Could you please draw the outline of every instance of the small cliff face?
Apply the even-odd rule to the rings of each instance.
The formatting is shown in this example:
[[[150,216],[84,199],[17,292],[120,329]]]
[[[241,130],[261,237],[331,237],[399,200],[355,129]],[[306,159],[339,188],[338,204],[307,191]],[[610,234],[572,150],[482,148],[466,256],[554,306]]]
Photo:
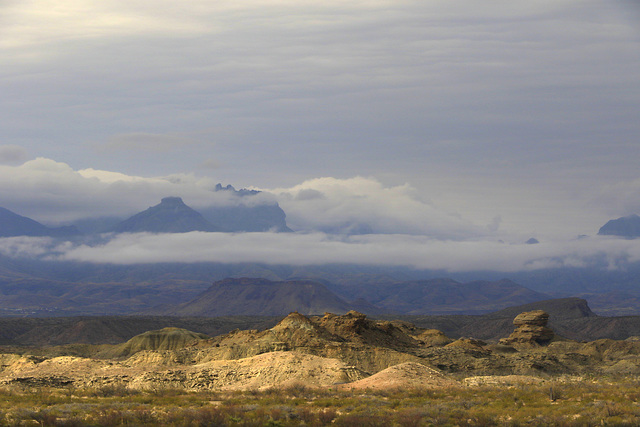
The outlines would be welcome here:
[[[547,325],[549,317],[549,314],[541,310],[535,310],[522,313],[515,317],[513,322],[515,329],[511,335],[507,338],[501,339],[500,343],[506,345],[533,346],[546,345],[554,338],[555,334]]]

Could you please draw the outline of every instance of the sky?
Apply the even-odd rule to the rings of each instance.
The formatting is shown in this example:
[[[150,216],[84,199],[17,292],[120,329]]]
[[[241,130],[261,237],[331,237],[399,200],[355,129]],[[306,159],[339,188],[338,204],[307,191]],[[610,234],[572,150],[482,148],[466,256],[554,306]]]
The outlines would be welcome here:
[[[286,212],[289,226],[320,247],[334,238],[314,232],[361,222],[383,236],[364,236],[358,244],[342,241],[358,258],[370,248],[394,246],[380,241],[394,235],[399,246],[414,247],[424,256],[445,251],[441,245],[460,244],[451,252],[467,254],[439,264],[480,263],[486,253],[505,257],[481,245],[519,244],[535,236],[550,254],[571,257],[589,245],[588,253],[614,250],[607,239],[575,242],[577,235],[593,235],[609,219],[640,212],[640,83],[640,4],[637,0],[429,1],[382,0],[313,2],[304,0],[191,1],[187,4],[168,1],[6,1],[0,5],[0,206],[50,225],[101,215],[127,216],[158,203],[163,196],[180,196],[193,208],[232,202],[210,192],[217,183],[264,190],[264,202],[277,201]],[[523,256],[505,268],[524,268],[540,256],[528,245]],[[303,236],[297,235],[286,245],[303,244]],[[236,236],[240,247],[250,236]],[[239,251],[234,260],[250,254]]]

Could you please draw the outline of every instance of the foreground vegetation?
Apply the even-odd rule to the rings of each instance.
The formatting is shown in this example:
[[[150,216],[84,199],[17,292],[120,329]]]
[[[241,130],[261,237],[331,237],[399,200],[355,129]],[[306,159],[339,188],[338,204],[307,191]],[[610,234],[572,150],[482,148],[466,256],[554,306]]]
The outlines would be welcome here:
[[[94,389],[7,387],[0,389],[0,425],[82,426],[86,425],[99,426],[125,425],[138,426],[215,426],[219,425],[258,426],[321,426],[326,425],[355,426],[504,425],[557,425],[561,426],[604,425],[640,425],[640,379],[626,379],[618,381],[585,381],[570,383],[548,383],[544,385],[524,385],[510,388],[486,387],[455,388],[432,390],[406,390],[353,392],[333,390],[313,390],[301,385],[280,389],[226,393],[222,392],[203,392],[187,393],[176,390],[136,391],[117,386],[110,386]]]

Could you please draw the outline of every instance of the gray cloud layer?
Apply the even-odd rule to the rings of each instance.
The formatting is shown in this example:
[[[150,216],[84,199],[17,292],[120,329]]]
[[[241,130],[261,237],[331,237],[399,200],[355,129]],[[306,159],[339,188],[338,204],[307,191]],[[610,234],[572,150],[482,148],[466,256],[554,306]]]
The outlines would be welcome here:
[[[17,257],[36,256],[44,259],[121,264],[169,262],[185,262],[254,263],[297,265],[350,264],[388,266],[405,266],[423,269],[435,269],[456,272],[484,270],[510,272],[563,267],[583,267],[597,262],[611,269],[624,268],[626,264],[640,261],[640,241],[601,237],[581,240],[542,243],[535,245],[520,244],[516,245],[483,240],[461,242],[436,240],[425,237],[401,235],[376,235],[344,237],[331,236],[321,233],[303,234],[253,233],[236,234],[192,232],[181,234],[119,234],[105,244],[94,246],[56,243],[49,238],[0,238],[0,254]]]
[[[633,3],[590,0],[515,2],[381,1],[356,2],[264,1],[194,1],[178,9],[172,1],[87,3],[75,0],[50,8],[40,3],[16,2],[2,6],[1,40],[3,135],[33,152],[80,166],[90,162],[93,144],[104,145],[130,134],[187,135],[200,143],[171,153],[134,153],[127,159],[116,153],[91,159],[93,168],[157,175],[192,169],[207,157],[220,158],[232,180],[246,184],[295,183],[312,176],[371,175],[381,171],[403,176],[408,172],[422,176],[425,164],[441,173],[453,164],[463,173],[521,172],[528,180],[546,172],[560,178],[568,176],[559,170],[566,165],[582,178],[608,178],[607,171],[597,167],[612,152],[628,168],[639,150],[629,139],[638,134],[638,26],[629,16],[637,7]],[[619,172],[629,178],[629,168]]]

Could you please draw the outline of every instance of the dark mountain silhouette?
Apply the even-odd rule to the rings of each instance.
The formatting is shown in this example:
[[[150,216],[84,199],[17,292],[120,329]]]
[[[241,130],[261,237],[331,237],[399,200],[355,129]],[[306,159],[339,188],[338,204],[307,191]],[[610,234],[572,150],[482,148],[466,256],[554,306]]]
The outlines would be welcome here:
[[[347,313],[351,308],[350,304],[336,296],[322,284],[317,282],[300,280],[275,282],[265,279],[243,278],[233,279],[229,278],[215,283],[206,291],[194,300],[171,312],[172,315],[185,316],[214,316],[235,315],[239,314],[268,316],[275,315],[285,315],[293,311],[297,311],[302,314],[321,314],[328,311],[335,313]]]
[[[623,217],[609,221],[599,229],[598,234],[601,235],[611,235],[632,238],[640,237],[640,216],[634,214],[629,216]]]
[[[201,210],[202,215],[210,222],[218,227],[220,231],[229,232],[263,232],[267,231],[286,232],[293,232],[286,224],[286,214],[280,207],[277,202],[253,204],[253,197],[261,193],[260,191],[243,189],[237,190],[229,184],[225,187],[218,183],[215,190],[216,192],[221,191],[229,193],[237,198],[238,204],[229,206],[214,206],[202,209]]]
[[[205,231],[209,232],[218,231],[220,230],[205,219],[202,215],[186,205],[180,197],[167,197],[162,199],[161,203],[135,215],[113,227],[110,231],[117,232],[143,232],[166,233],[182,233],[194,231]]]
[[[32,219],[17,214],[7,209],[0,207],[0,237],[31,236],[69,237],[80,234],[78,230],[73,226],[69,227],[51,228],[44,225]]]

